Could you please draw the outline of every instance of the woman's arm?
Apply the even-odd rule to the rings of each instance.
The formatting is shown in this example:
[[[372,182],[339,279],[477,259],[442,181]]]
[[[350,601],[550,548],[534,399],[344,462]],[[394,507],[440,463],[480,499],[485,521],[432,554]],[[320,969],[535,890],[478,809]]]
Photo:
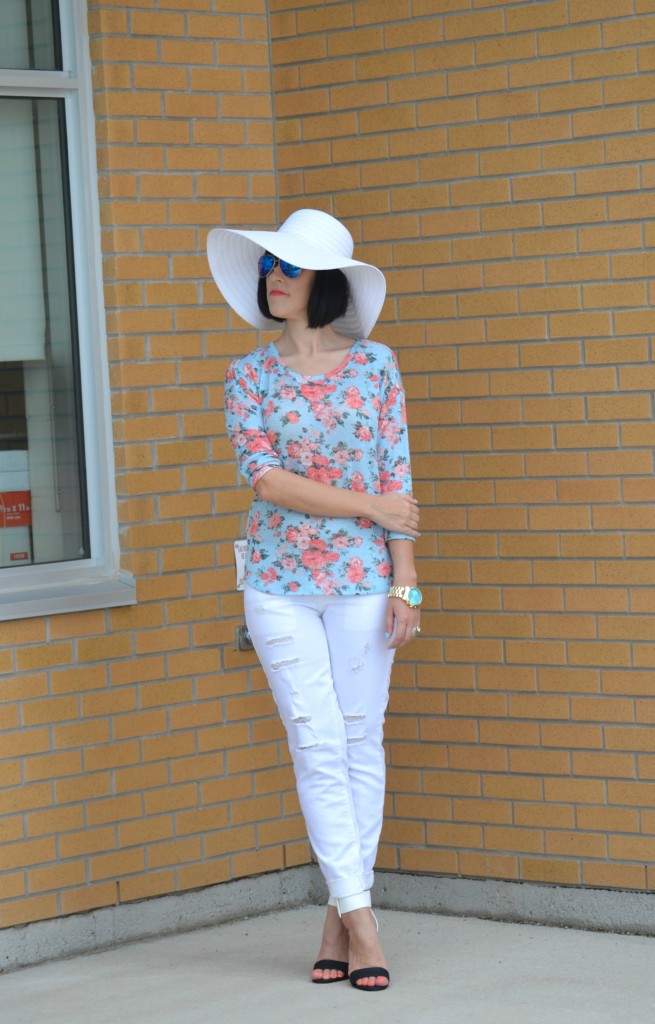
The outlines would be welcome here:
[[[377,441],[377,454],[379,475],[382,493],[398,492],[411,495],[412,485],[405,394],[396,357],[392,350],[381,347],[384,354],[379,374],[379,384],[380,388]],[[392,527],[387,530],[387,541],[416,538],[416,534],[396,527]]]
[[[353,518],[363,517],[371,520],[389,531],[400,532],[415,538],[419,537],[418,528],[419,515],[417,501],[410,495],[395,491],[384,494],[372,494],[354,491],[319,482],[280,468],[271,468],[259,478],[254,487],[258,497],[273,504],[296,511],[319,516]],[[413,546],[413,541],[408,541],[409,546]]]
[[[420,609],[409,607],[405,601],[400,598],[388,598],[385,628],[389,638],[388,647],[398,649],[413,639],[415,635],[412,630],[420,624]],[[417,576],[414,558],[414,541],[399,539],[393,539],[388,542],[393,565],[393,584],[399,586],[416,586]]]

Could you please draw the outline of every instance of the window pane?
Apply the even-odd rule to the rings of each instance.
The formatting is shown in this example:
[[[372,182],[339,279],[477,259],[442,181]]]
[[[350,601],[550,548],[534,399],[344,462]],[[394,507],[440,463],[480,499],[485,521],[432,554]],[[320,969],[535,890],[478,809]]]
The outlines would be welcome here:
[[[61,70],[61,63],[58,23],[58,6],[55,0],[0,0],[0,67],[8,69],[32,70]]]
[[[74,280],[70,228],[63,101],[55,99],[0,98],[0,566],[73,560],[89,556],[86,506]]]

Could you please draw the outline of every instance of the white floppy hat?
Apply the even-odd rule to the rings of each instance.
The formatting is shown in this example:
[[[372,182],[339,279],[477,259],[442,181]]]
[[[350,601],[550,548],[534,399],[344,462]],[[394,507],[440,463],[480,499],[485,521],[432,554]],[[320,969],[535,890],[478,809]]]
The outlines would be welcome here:
[[[378,268],[352,259],[353,239],[346,227],[332,216],[319,210],[301,209],[291,214],[277,231],[247,231],[219,228],[211,229],[207,239],[208,259],[213,278],[230,306],[248,323],[259,329],[271,330],[277,322],[262,315],[257,303],[258,259],[266,251],[291,264],[313,270],[341,269],[349,281],[350,299],[346,313],[332,324],[335,330],[348,336],[366,339],[378,318],[385,298],[386,286],[384,276]]]

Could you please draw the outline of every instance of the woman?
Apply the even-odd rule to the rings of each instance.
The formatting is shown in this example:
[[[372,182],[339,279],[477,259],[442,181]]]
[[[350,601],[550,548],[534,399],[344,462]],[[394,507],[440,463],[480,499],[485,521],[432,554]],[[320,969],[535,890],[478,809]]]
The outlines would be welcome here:
[[[245,603],[247,625],[287,731],[301,805],[311,843],[328,886],[329,901],[320,950],[311,977],[316,984],[347,980],[363,991],[381,991],[389,985],[389,974],[371,908],[370,890],[383,815],[385,768],[382,734],[393,654],[419,632],[420,599],[412,545],[418,534],[418,507],[412,496],[404,397],[395,357],[386,346],[367,340],[385,299],[385,280],[379,269],[352,259],[353,241],[344,224],[317,210],[298,210],[276,232],[212,230],[208,238],[208,255],[213,277],[232,308],[253,327],[269,330],[279,322],[280,337],[231,364],[226,375],[225,407],[229,434],[243,474],[256,492],[249,515]]]

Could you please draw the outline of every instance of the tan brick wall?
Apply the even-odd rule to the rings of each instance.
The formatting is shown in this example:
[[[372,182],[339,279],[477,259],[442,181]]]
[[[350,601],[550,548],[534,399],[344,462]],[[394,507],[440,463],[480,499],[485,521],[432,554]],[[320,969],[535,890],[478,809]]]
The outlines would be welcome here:
[[[274,86],[281,214],[307,201],[345,219],[359,243],[358,253],[384,267],[390,291],[376,337],[396,347],[409,394],[416,489],[424,507],[419,571],[427,598],[422,637],[397,663],[388,723],[389,801],[380,862],[388,868],[603,886],[654,887],[653,697],[655,690],[653,399],[652,233],[655,77],[655,3],[575,0],[540,3],[442,0],[316,4],[271,0]]]
[[[266,0],[90,0],[90,27],[95,76],[104,266],[124,565],[138,576],[138,605],[0,625],[0,927],[190,888],[309,860],[284,739],[256,659],[233,648],[243,601],[234,591],[232,547],[250,498],[238,481],[221,414],[223,372],[229,358],[254,346],[256,336],[226,310],[207,274],[203,243],[211,225],[269,226],[301,204],[319,206],[347,220],[360,254],[384,268],[390,291],[375,337],[397,348],[409,395],[416,489],[424,507],[419,569],[426,598],[422,638],[397,662],[388,725],[389,801],[379,865],[406,870],[643,889],[655,887],[655,749],[652,702],[655,686],[653,415],[652,292],[655,6],[650,0],[557,0],[545,3],[477,0],[400,0],[315,3]]]
[[[123,564],[138,577],[138,604],[133,607],[33,619],[0,627],[0,927],[200,886],[309,861],[309,851],[297,805],[287,747],[255,655],[236,653],[233,630],[243,616],[241,597],[234,592],[233,538],[238,537],[248,494],[239,488],[222,416],[222,381],[229,357],[255,345],[255,333],[232,321],[210,280],[204,250],[208,228],[219,223],[274,225],[277,218],[267,12],[264,0],[93,2],[88,3],[96,108],[103,255]]]

